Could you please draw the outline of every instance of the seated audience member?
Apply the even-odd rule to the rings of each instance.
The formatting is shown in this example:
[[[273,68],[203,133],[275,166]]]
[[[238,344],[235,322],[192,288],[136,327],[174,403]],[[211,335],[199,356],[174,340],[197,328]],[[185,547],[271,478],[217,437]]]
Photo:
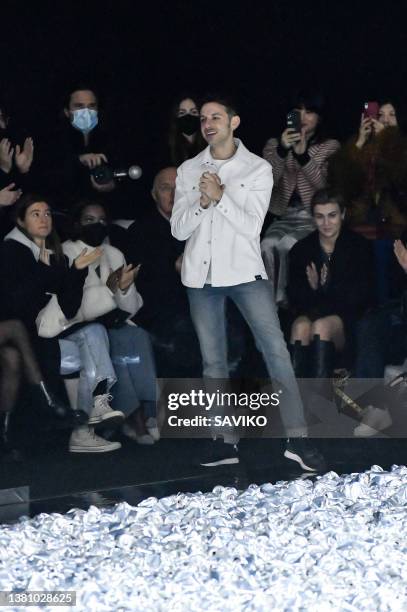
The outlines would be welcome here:
[[[169,152],[169,160],[170,164],[177,167],[186,160],[195,156],[205,148],[206,144],[201,134],[200,127],[199,106],[194,95],[182,94],[175,102],[172,108],[168,140]]]
[[[40,416],[45,412],[61,418],[71,416],[73,420],[80,420],[85,416],[78,413],[69,415],[60,401],[55,398],[47,386],[32,347],[31,342],[24,324],[18,320],[0,321],[0,419],[0,456],[9,452],[12,459],[16,456],[9,437],[11,416],[16,406],[18,397],[23,383],[28,386],[30,397],[34,402],[33,409],[41,409]]]
[[[10,127],[10,117],[5,104],[0,102],[0,237],[2,237],[11,229],[12,223],[9,206],[13,205],[21,195],[21,189],[25,189],[27,185],[27,178],[33,161],[34,147],[32,138],[28,137],[20,144],[16,141],[18,137],[16,133]]]
[[[127,418],[123,428],[123,433],[142,444],[152,444],[155,440],[147,431],[146,424],[156,438],[158,433],[156,420],[155,397],[155,367],[150,340],[147,332],[130,320],[142,306],[143,301],[135,286],[135,280],[140,266],[127,265],[122,253],[105,240],[109,235],[109,223],[106,209],[102,204],[85,200],[78,204],[73,214],[73,239],[63,243],[63,250],[72,263],[85,248],[90,253],[101,247],[102,253],[95,262],[89,265],[83,289],[83,295],[80,310],[88,321],[93,319],[102,321],[108,329],[111,358],[118,378],[113,390],[114,397],[113,406],[118,405]],[[103,309],[105,315],[100,318],[100,314]]]
[[[392,100],[385,100],[380,103],[377,117],[362,115],[358,133],[331,158],[329,169],[329,183],[336,192],[341,194],[348,204],[348,224],[356,231],[371,239],[384,238],[398,238],[406,226],[407,218],[406,182],[407,170],[407,141],[400,126],[400,109]]]
[[[99,184],[91,174],[94,169],[108,164],[114,167],[117,163],[117,157],[115,153],[118,145],[104,127],[105,123],[103,113],[100,108],[99,96],[91,85],[83,83],[72,87],[65,99],[62,118],[60,126],[52,136],[52,142],[42,142],[41,153],[41,167],[44,187],[61,210],[70,210],[79,199],[98,196],[102,198],[109,198],[109,193],[115,190],[116,184],[113,179],[104,184]]]
[[[311,204],[311,210],[317,229],[294,245],[289,254],[289,280],[287,291],[290,306],[296,316],[291,328],[290,349],[295,373],[298,378],[311,378],[330,379],[333,373],[335,354],[343,351],[345,347],[352,339],[354,325],[372,303],[374,290],[373,269],[373,257],[371,246],[367,240],[344,227],[345,209],[341,198],[322,189],[314,195]]]
[[[77,408],[89,415],[88,425],[76,427],[72,433],[69,446],[70,452],[107,452],[121,447],[119,443],[105,440],[94,433],[94,426],[109,424],[123,419],[123,413],[110,409],[108,391],[117,380],[110,359],[107,333],[102,325],[87,325],[70,329],[74,323],[84,321],[78,315],[88,266],[96,261],[101,255],[100,249],[88,253],[84,248],[70,268],[63,254],[57,235],[53,229],[51,210],[46,200],[39,196],[25,195],[16,205],[16,227],[5,237],[0,254],[0,284],[2,295],[3,318],[18,318],[24,323],[29,333],[47,380],[55,386],[59,380],[62,349],[58,339],[64,337],[77,345],[80,356],[81,366],[77,402]]]
[[[339,148],[339,142],[325,137],[323,125],[324,101],[320,94],[304,92],[298,95],[291,108],[299,112],[300,124],[299,129],[286,127],[279,138],[270,138],[264,147],[263,156],[272,165],[274,182],[269,211],[275,218],[267,230],[261,242],[262,255],[268,276],[276,289],[276,302],[283,305],[286,300],[285,288],[287,281],[287,254],[294,244],[314,230],[315,226],[310,210],[310,202],[315,192],[326,186],[328,158]]]
[[[143,219],[134,223],[128,230],[129,260],[135,265],[141,264],[138,280],[138,286],[143,297],[144,304],[135,317],[135,321],[151,333],[156,353],[157,365],[160,376],[171,376],[186,377],[196,375],[200,370],[200,355],[195,332],[190,319],[188,302],[185,290],[181,282],[180,273],[184,243],[177,240],[171,235],[170,219],[174,201],[176,174],[176,168],[170,167],[161,170],[155,177],[151,194],[153,199],[150,211]]]
[[[407,301],[407,251],[406,246],[407,232],[405,232],[400,240],[395,241],[391,272],[391,279],[392,299],[387,303],[369,312],[358,324],[356,337],[357,341],[356,361],[354,371],[355,378],[365,379],[363,378],[384,379],[386,364],[399,365],[403,363],[407,357],[407,315],[406,311]],[[392,420],[385,405],[377,406],[372,405],[367,407],[360,426],[355,431],[355,435],[364,436],[370,436],[389,426]],[[390,397],[385,389],[382,399],[384,405]]]

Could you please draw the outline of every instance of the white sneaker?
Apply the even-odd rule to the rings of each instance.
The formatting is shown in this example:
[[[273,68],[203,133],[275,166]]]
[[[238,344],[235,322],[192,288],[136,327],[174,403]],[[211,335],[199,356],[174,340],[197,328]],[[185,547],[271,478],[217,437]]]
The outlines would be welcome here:
[[[366,408],[360,424],[354,429],[354,435],[357,437],[369,437],[375,435],[380,431],[385,429],[392,424],[392,420],[391,416],[387,410],[370,405]]]
[[[124,420],[124,414],[120,411],[112,409],[109,403],[113,398],[108,394],[103,394],[94,397],[94,406],[91,412],[88,423],[89,425],[106,424],[110,426],[120,423]]]
[[[96,435],[93,429],[86,426],[75,428],[71,435],[69,443],[69,451],[73,453],[98,453],[114,451],[122,447],[120,442],[114,442],[108,441],[99,436]]]
[[[160,432],[158,428],[157,419],[153,417],[149,417],[146,421],[146,428],[148,432],[153,439],[154,441],[158,441],[160,438]]]
[[[134,427],[127,423],[123,423],[121,430],[123,435],[135,441],[141,445],[153,445],[154,441],[153,437],[149,433],[138,435]]]

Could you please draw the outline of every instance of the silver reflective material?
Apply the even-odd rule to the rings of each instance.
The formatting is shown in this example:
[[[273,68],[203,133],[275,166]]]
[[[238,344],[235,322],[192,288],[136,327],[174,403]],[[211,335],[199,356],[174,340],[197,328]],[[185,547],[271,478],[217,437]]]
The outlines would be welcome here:
[[[368,472],[343,476],[331,472],[315,479],[250,486],[245,491],[217,486],[211,493],[179,494],[162,499],[148,498],[134,508],[123,502],[110,508],[91,507],[88,511],[72,510],[63,516],[42,514],[31,520],[24,518],[14,525],[4,525],[0,531],[0,590],[76,590],[77,610],[210,611],[269,610],[306,611],[390,611],[407,610],[407,467],[394,466],[389,473],[374,465]]]

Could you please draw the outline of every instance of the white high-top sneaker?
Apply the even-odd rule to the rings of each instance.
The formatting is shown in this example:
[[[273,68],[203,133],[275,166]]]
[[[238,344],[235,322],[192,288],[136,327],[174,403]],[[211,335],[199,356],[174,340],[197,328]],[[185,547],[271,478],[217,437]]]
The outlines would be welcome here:
[[[94,406],[90,414],[88,424],[91,425],[106,424],[110,427],[123,422],[124,418],[124,414],[120,411],[112,409],[109,402],[114,398],[108,394],[102,394],[94,397]]]
[[[113,451],[121,448],[120,442],[114,442],[106,440],[95,434],[94,429],[87,426],[82,426],[73,430],[69,442],[69,451],[73,453],[100,453]]]

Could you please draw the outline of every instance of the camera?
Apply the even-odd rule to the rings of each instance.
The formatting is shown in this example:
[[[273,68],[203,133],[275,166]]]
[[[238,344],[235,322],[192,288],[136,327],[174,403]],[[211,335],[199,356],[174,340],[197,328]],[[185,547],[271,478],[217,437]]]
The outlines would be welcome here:
[[[142,175],[142,170],[139,166],[133,165],[126,169],[117,169],[115,170],[106,164],[102,164],[97,166],[90,171],[91,175],[94,179],[97,184],[102,185],[107,184],[113,180],[120,180],[127,177],[133,180],[139,179]]]

